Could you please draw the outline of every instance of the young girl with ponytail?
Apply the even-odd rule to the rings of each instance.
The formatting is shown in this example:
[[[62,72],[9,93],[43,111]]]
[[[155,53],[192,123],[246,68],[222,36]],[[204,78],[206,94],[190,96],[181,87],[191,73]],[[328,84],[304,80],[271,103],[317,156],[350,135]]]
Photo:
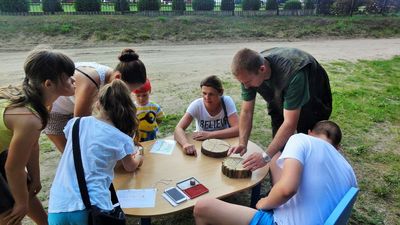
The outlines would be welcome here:
[[[145,66],[139,58],[139,56],[133,49],[124,49],[118,58],[120,62],[115,69],[93,62],[80,62],[75,64],[76,69],[75,72],[74,77],[76,81],[76,88],[75,95],[71,97],[61,97],[54,102],[50,117],[49,122],[44,132],[62,153],[66,143],[66,139],[63,133],[63,130],[68,121],[73,117],[88,116],[92,114],[92,106],[97,98],[99,88],[111,82],[116,79],[120,79],[125,82],[131,91],[138,88],[144,84],[146,80],[146,70]]]
[[[136,149],[132,141],[132,137],[135,133],[138,126],[138,122],[136,118],[136,109],[130,96],[130,92],[125,83],[120,80],[115,80],[101,88],[98,101],[95,103],[95,107],[98,112],[96,116],[83,117],[80,119],[79,134],[79,141],[81,152],[84,175],[91,204],[103,210],[108,211],[113,209],[109,187],[113,179],[114,173],[114,168],[118,160],[121,160],[123,166],[126,171],[132,172],[142,164],[142,157]],[[64,130],[67,140],[66,146],[59,164],[57,170],[50,192],[49,207],[49,224],[79,224],[83,225],[88,223],[88,213],[82,200],[76,173],[73,152],[72,129],[77,117],[68,122]]]
[[[50,109],[53,102],[60,96],[69,96],[74,94],[74,81],[72,77],[74,70],[74,62],[64,54],[48,50],[43,49],[41,50],[35,50],[29,54],[24,64],[25,76],[22,87],[22,92],[16,93],[5,93],[0,101],[0,220],[0,224],[20,224],[21,220],[27,215],[37,224],[47,224],[47,215],[36,195],[41,189],[39,166],[39,147],[38,140],[42,129],[46,126],[49,116],[48,109]]]

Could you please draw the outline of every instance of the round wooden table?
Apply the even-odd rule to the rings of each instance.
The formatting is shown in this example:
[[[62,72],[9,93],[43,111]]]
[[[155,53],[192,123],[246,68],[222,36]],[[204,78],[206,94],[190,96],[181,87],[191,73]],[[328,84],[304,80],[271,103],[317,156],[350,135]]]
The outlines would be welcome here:
[[[193,207],[197,200],[205,197],[220,198],[234,194],[247,189],[252,188],[252,206],[254,207],[259,198],[260,190],[260,182],[266,177],[269,168],[268,165],[253,172],[251,178],[239,179],[235,179],[229,178],[222,174],[221,169],[222,162],[225,158],[213,158],[206,156],[201,153],[201,141],[195,141],[190,138],[195,145],[198,153],[197,157],[185,155],[179,143],[177,143],[171,155],[154,154],[149,152],[156,141],[150,141],[141,143],[144,148],[144,160],[143,164],[138,170],[133,173],[126,172],[121,168],[117,168],[115,172],[114,186],[117,190],[122,189],[140,189],[157,188],[155,208],[123,208],[124,212],[129,216],[141,217],[144,224],[150,224],[150,217],[164,215],[173,213]],[[176,183],[190,177],[194,177],[208,188],[209,192],[196,198],[189,200],[174,207],[161,196],[166,188],[176,186]],[[242,157],[245,157],[253,152],[262,152],[263,150],[253,142],[249,141],[247,153]],[[223,139],[231,145],[238,145],[238,138]],[[172,135],[164,139],[173,139]]]

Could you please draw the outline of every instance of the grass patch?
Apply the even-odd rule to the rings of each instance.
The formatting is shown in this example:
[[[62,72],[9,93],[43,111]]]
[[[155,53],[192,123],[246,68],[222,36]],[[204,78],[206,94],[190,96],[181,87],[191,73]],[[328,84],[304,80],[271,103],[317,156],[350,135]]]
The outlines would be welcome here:
[[[120,42],[132,43],[147,41],[215,41],[219,40],[234,41],[250,39],[263,40],[278,39],[282,40],[320,38],[387,38],[400,36],[400,16],[365,16],[343,17],[268,17],[261,19],[257,16],[251,17],[225,16],[160,16],[150,17],[134,15],[48,15],[46,16],[0,16],[0,37],[5,44],[16,36],[24,36],[26,42],[36,43],[45,37],[60,37],[74,41],[82,41],[86,40]],[[53,38],[52,43],[57,44],[57,38]],[[97,34],[100,30],[102,35]]]

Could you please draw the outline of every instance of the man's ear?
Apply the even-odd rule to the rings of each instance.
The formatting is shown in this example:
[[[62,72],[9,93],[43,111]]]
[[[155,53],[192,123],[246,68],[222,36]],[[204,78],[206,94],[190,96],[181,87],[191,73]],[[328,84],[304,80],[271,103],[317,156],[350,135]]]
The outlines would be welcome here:
[[[311,129],[308,129],[308,135],[312,135],[313,133]]]
[[[221,89],[220,93],[219,93],[221,97],[224,93],[224,89]]]

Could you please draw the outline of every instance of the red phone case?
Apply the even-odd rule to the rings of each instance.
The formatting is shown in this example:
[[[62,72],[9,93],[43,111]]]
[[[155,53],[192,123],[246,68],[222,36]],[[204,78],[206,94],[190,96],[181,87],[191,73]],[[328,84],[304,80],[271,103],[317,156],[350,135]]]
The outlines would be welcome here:
[[[196,185],[189,188],[183,190],[184,193],[191,199],[192,199],[208,192],[209,192],[208,188],[207,188],[202,184],[200,183]]]

